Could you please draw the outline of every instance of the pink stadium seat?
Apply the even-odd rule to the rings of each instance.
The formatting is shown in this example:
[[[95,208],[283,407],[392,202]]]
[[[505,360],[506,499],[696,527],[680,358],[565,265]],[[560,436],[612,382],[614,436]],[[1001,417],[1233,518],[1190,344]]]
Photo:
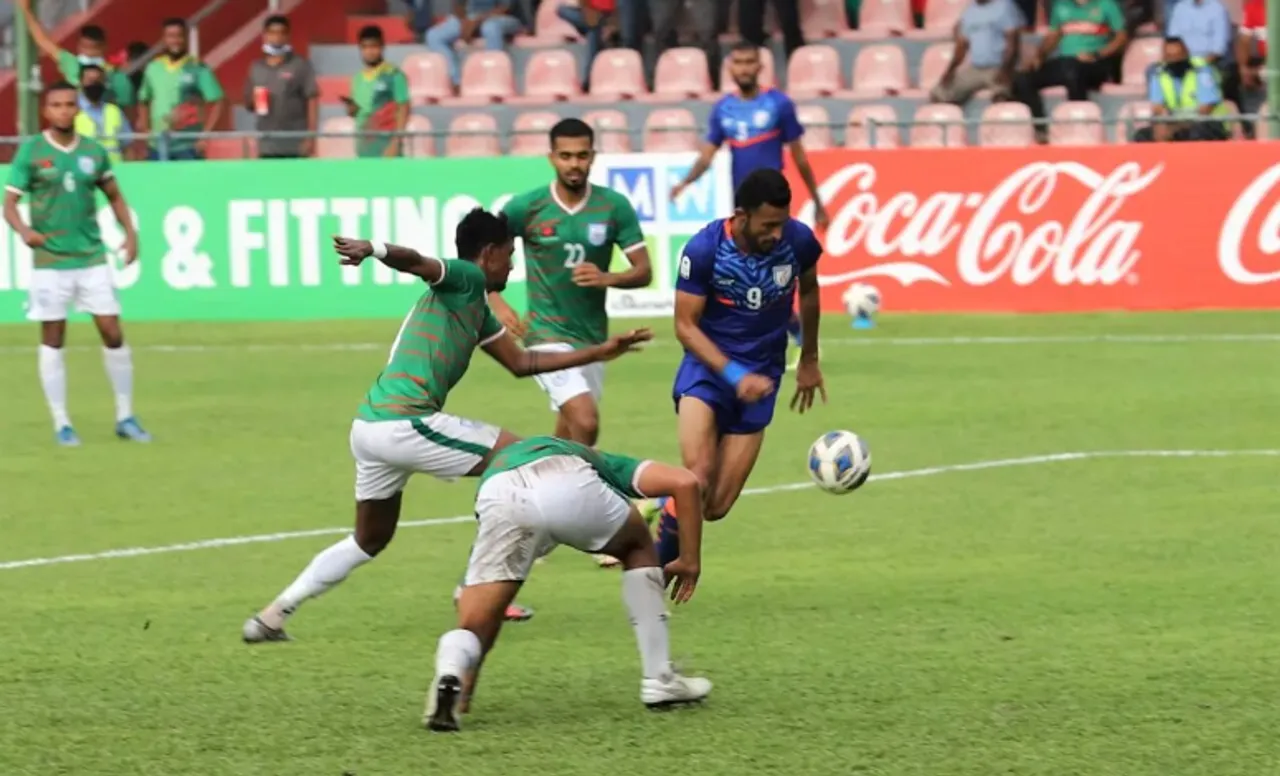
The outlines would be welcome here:
[[[579,66],[575,57],[569,50],[561,48],[551,48],[536,51],[530,58],[524,70],[524,93],[512,101],[520,103],[543,103],[569,100],[580,96],[582,92],[579,77]]]
[[[341,96],[351,96],[351,76],[317,75],[316,80],[321,104],[342,104]]]
[[[761,69],[759,77],[759,83],[762,88],[768,89],[776,87],[775,61],[771,50],[767,48],[760,48]],[[721,75],[721,93],[733,93],[737,91],[737,87],[729,73],[729,57],[727,56],[722,60]]]
[[[663,52],[655,67],[653,99],[665,101],[701,97],[711,93],[711,85],[706,55],[701,49],[686,47],[674,47]]]
[[[965,127],[960,124],[940,125],[929,122],[960,121],[964,118],[963,110],[958,106],[947,104],[925,104],[916,109],[909,137],[911,147],[931,148],[937,147],[958,148],[967,146],[967,136]]]
[[[1054,107],[1050,114],[1049,141],[1051,145],[1073,145],[1080,146],[1105,144],[1101,110],[1097,104],[1089,101],[1069,101],[1061,103]]]
[[[560,116],[554,113],[543,111],[521,113],[515,120],[512,127],[512,139],[509,154],[515,156],[526,156],[543,155],[549,153],[548,131],[560,120]]]
[[[681,152],[697,150],[699,142],[696,119],[690,111],[680,108],[654,109],[648,116],[645,122],[643,147],[645,152]]]
[[[501,154],[498,133],[498,123],[492,115],[484,113],[468,113],[458,115],[451,121],[445,145],[445,157],[458,157],[496,156]]]
[[[454,103],[478,105],[505,101],[515,95],[515,82],[511,57],[504,51],[482,51],[472,51],[466,58],[462,66],[460,92],[460,97]]]
[[[797,106],[797,118],[805,129],[803,140],[805,150],[816,150],[832,148],[834,144],[831,131],[829,114],[823,106],[819,105],[808,104]]]
[[[901,130],[894,122],[898,121],[897,111],[891,106],[880,104],[858,105],[850,111],[847,122],[845,148],[896,148],[900,146]],[[878,125],[872,126],[873,122],[883,122]]]
[[[592,98],[611,102],[621,100],[635,99],[647,93],[641,56],[639,52],[631,49],[610,49],[598,53],[592,63],[590,74],[590,91]],[[705,58],[702,71],[706,73]]]
[[[813,40],[835,36],[848,30],[843,0],[801,0],[799,14],[805,40]]]
[[[931,45],[923,52],[919,67],[919,88],[927,91],[936,86],[950,64],[954,49],[954,44],[950,42],[942,42]]]
[[[626,114],[617,110],[597,110],[588,112],[582,116],[582,120],[592,127],[596,132],[596,146],[598,151],[604,153],[629,153],[631,149],[628,121]]]
[[[454,90],[449,77],[447,64],[443,55],[436,52],[417,52],[407,55],[400,65],[408,81],[410,100],[416,104],[434,103],[454,97]]]
[[[205,156],[206,160],[237,160],[257,157],[257,143],[254,138],[246,136],[233,138],[215,138],[207,141]]]
[[[342,116],[329,118],[322,121],[319,130],[323,135],[317,140],[317,156],[321,158],[355,158],[355,141],[353,135],[355,128],[354,120],[349,117]],[[344,137],[338,135],[349,135]]]
[[[880,35],[900,35],[914,27],[909,0],[864,0],[860,8],[859,17],[859,31],[863,33],[872,33]]]
[[[415,114],[410,114],[405,127],[406,132],[413,133],[422,133],[408,136],[402,146],[403,154],[408,157],[420,158],[435,157],[435,138],[431,135],[432,125],[427,117]]]
[[[923,29],[943,33],[950,33],[958,21],[969,0],[926,0]]]
[[[1132,134],[1146,124],[1146,120],[1150,118],[1153,112],[1151,104],[1144,100],[1137,100],[1123,104],[1117,114],[1116,136],[1115,143],[1120,144],[1130,142]]]
[[[864,46],[854,61],[850,85],[855,94],[865,96],[883,96],[887,94],[896,94],[909,88],[907,63],[903,50],[898,46],[890,44]]]
[[[807,97],[830,96],[842,89],[839,54],[832,46],[820,45],[804,45],[794,51],[788,62],[788,94],[796,99],[803,99]]]
[[[1144,95],[1147,84],[1147,71],[1150,66],[1161,61],[1163,54],[1163,41],[1159,38],[1139,38],[1130,43],[1123,60],[1122,69],[1121,86],[1128,86],[1139,87]]]
[[[533,35],[518,35],[514,41],[517,46],[554,46],[581,40],[581,37],[573,26],[558,16],[557,9],[560,5],[571,4],[562,0],[544,0],[538,6],[536,11]]]
[[[989,105],[982,114],[982,123],[979,130],[979,145],[987,147],[1027,147],[1035,144],[1035,132],[1031,112],[1025,104],[1014,102],[1003,102]]]

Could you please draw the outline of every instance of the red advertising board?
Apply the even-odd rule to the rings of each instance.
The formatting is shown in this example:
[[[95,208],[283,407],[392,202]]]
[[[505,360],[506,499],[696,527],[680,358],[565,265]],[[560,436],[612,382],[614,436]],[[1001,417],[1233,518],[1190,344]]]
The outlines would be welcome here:
[[[1280,308],[1280,143],[1235,142],[1128,145],[1083,148],[842,150],[816,151],[809,154],[832,224],[823,236],[827,252],[820,264],[824,309],[839,310],[841,292],[854,281],[877,285],[889,310],[1048,312],[1104,310],[1173,310],[1203,308]],[[812,204],[799,177],[790,170],[798,217],[812,224]]]

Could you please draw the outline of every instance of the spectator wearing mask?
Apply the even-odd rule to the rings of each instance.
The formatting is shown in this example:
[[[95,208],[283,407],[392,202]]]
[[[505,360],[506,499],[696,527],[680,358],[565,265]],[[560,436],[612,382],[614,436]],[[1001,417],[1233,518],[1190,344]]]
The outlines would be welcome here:
[[[133,133],[132,126],[121,108],[108,100],[107,76],[105,70],[97,65],[87,64],[80,67],[80,92],[78,103],[80,111],[75,118],[74,127],[77,134],[97,140],[107,153],[113,165],[124,160],[126,145],[121,140],[121,136],[127,136]]]
[[[264,25],[262,57],[252,63],[244,88],[244,106],[256,115],[256,130],[262,133],[316,131],[318,124],[319,92],[313,67],[308,60],[295,54],[290,43],[290,26],[287,17],[276,15],[268,18]],[[312,156],[315,144],[314,136],[309,138],[265,136],[259,139],[258,152],[260,158],[297,158]]]
[[[1165,39],[1162,61],[1149,81],[1149,96],[1154,116],[1191,118],[1212,116],[1223,112],[1223,99],[1215,69],[1203,60],[1191,57],[1185,42],[1174,36]],[[1136,131],[1133,139],[1137,142],[1193,141],[1224,140],[1228,138],[1227,128],[1222,121],[1188,121],[1182,122],[1157,122]]]
[[[106,100],[122,107],[132,107],[136,101],[136,89],[128,77],[108,64],[106,60],[107,38],[103,29],[95,25],[87,25],[81,28],[75,53],[62,49],[49,35],[32,10],[30,0],[16,0],[15,4],[25,19],[32,39],[40,50],[55,60],[61,74],[69,83],[77,84],[81,83],[81,68],[88,65],[99,67],[106,76]]]
[[[711,83],[718,89],[721,64],[717,25],[717,13],[714,0],[689,0],[688,9],[692,18],[688,20],[693,30],[695,43],[706,55]],[[668,48],[679,44],[678,31],[681,27],[681,14],[686,5],[684,0],[649,0],[648,8],[652,24],[657,56]]]
[[[440,53],[445,56],[454,85],[458,85],[460,81],[460,61],[454,46],[460,41],[466,45],[478,34],[483,39],[486,49],[494,51],[504,51],[507,39],[522,31],[522,23],[510,13],[510,0],[466,0],[455,4],[454,13],[444,20],[428,29],[425,35],[425,43],[428,49]]]
[[[1050,28],[1026,71],[1014,77],[1013,91],[1015,99],[1027,105],[1035,119],[1044,119],[1045,109],[1039,90],[1052,86],[1065,86],[1068,92],[1068,100],[1086,101],[1090,91],[1095,90],[1115,71],[1116,62],[1128,42],[1124,15],[1116,0],[1055,0],[1051,11]],[[1048,134],[1045,127],[1037,126],[1037,133],[1042,139]]]
[[[964,105],[981,89],[991,89],[996,100],[1005,99],[1011,87],[1014,70],[1020,50],[1019,36],[1024,23],[1021,12],[1012,0],[973,0],[963,11],[954,31],[954,47],[951,61],[938,84],[930,92],[932,101]]]
[[[400,155],[402,132],[406,127],[410,111],[408,84],[403,71],[385,61],[385,42],[381,28],[370,24],[361,30],[359,36],[359,51],[365,68],[352,77],[352,96],[343,98],[350,116],[355,119],[357,133],[357,155],[361,157],[394,157]]]
[[[224,92],[214,73],[202,62],[189,54],[188,28],[184,19],[172,18],[163,22],[163,39],[164,51],[146,66],[139,95],[138,126],[141,133],[170,133],[165,147],[160,137],[152,138],[148,159],[160,160],[166,151],[168,160],[197,160],[205,158],[206,141],[192,136],[196,132],[210,133],[214,130],[224,111]]]

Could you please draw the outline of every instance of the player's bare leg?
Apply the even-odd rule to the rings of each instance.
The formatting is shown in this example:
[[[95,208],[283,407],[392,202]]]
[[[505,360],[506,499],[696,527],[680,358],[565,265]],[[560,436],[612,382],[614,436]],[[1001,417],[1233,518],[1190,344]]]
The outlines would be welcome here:
[[[67,382],[64,350],[66,331],[66,320],[41,321],[41,344],[39,350],[39,372],[42,388],[52,417],[57,443],[63,446],[79,446],[80,440],[72,426],[67,407]]]
[[[703,485],[704,498],[709,501],[718,477],[720,446],[720,438],[714,409],[701,399],[691,396],[683,396],[678,405],[678,437],[683,465],[697,476]],[[662,511],[658,532],[658,554],[663,566],[679,556],[677,506],[672,499],[664,499],[662,503]]]
[[[466,586],[457,600],[458,626],[441,637],[438,644],[435,677],[428,693],[423,722],[428,729],[441,732],[457,731],[460,726],[458,717],[469,710],[483,659],[493,648],[504,620],[504,613],[514,600],[521,586],[522,581],[504,581]]]
[[[115,434],[122,439],[139,442],[150,442],[152,436],[141,427],[133,413],[133,388],[134,370],[131,350],[125,342],[119,315],[100,315],[93,318],[104,346],[104,366],[113,391],[116,409],[116,419]]]
[[[742,491],[758,459],[765,432],[761,431],[751,434],[726,434],[720,440],[718,460],[719,466],[716,477],[709,490],[705,519],[712,521],[724,518],[736,502]]]

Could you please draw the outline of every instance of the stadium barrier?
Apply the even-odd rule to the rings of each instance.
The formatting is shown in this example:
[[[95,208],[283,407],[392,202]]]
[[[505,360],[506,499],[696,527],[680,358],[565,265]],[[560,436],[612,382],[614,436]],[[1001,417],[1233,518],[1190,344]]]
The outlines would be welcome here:
[[[840,294],[850,282],[872,282],[882,288],[886,310],[1050,312],[1119,309],[1280,308],[1280,160],[1267,143],[1178,143],[1067,148],[847,150],[814,151],[809,154],[832,220],[820,273],[826,310],[840,310]],[[419,291],[415,283],[372,262],[358,269],[338,267],[328,246],[330,236],[340,232],[406,244],[432,255],[450,256],[454,225],[473,206],[500,208],[512,194],[547,185],[551,175],[545,157],[458,159],[257,161],[174,164],[124,163],[117,173],[139,228],[142,260],[125,268],[112,256],[126,313],[133,320],[286,320],[399,316]],[[686,174],[694,156],[685,153],[599,155],[591,179],[623,192],[637,209],[655,267],[650,288],[609,294],[610,311],[619,317],[670,314],[675,266],[684,242],[710,220],[732,212],[726,155],[678,201],[670,201],[669,189]],[[6,226],[0,229],[0,322],[22,321],[31,266],[30,252]],[[97,215],[108,247],[117,248],[123,237],[104,202]],[[812,222],[813,210],[802,183],[794,176],[796,216]],[[518,253],[510,296],[521,302],[525,272]]]

